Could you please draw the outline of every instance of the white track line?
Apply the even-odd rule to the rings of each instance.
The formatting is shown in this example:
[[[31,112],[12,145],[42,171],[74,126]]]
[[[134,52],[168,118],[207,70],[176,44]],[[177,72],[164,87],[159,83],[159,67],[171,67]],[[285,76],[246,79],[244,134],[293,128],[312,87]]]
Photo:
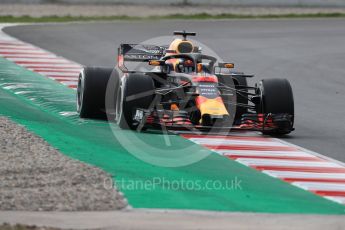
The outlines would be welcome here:
[[[251,141],[237,140],[219,139],[215,139],[195,138],[191,138],[190,140],[194,142],[198,143],[202,145],[207,145],[211,146],[212,145],[216,146],[225,144],[228,145],[239,145],[258,146],[286,146],[286,145],[279,142],[258,141]]]
[[[44,50],[35,49],[37,50],[25,50],[27,49],[20,50],[16,50],[10,49],[12,50],[6,49],[1,49],[0,47],[0,54],[6,54],[11,53],[9,54],[24,53],[25,55],[30,54],[36,55],[38,54],[42,54],[46,55],[49,53],[42,51]]]
[[[292,184],[299,187],[303,188],[307,190],[311,190],[316,191],[320,190],[325,191],[345,191],[345,184],[334,183],[322,182],[324,183],[314,182],[293,182]]]
[[[292,178],[311,179],[345,179],[345,173],[318,173],[302,172],[298,172],[280,171],[268,170],[264,170],[263,173],[265,173],[274,177],[281,178]]]
[[[74,76],[78,77],[79,76],[79,72],[56,72],[58,71],[53,72],[37,71],[33,71],[39,73],[46,76],[58,76],[62,77],[66,76],[67,77]]]
[[[39,62],[50,63],[58,63],[58,64],[62,63],[66,64],[70,64],[70,62],[66,60],[64,60],[60,58],[53,59],[39,58],[31,59],[33,58],[23,58],[25,57],[19,58],[15,58],[9,57],[11,58],[5,58],[14,62],[36,62],[41,63]]]
[[[78,79],[78,77],[48,77],[51,79],[59,81],[71,81],[76,83],[76,82]]]
[[[293,161],[283,160],[265,159],[245,158],[238,158],[236,161],[248,166],[282,166],[291,167],[295,166],[310,167],[327,167],[338,168],[342,168],[342,166],[334,163],[332,162],[323,161],[319,162],[307,161],[309,162],[303,161],[299,161],[297,160]]]
[[[288,156],[295,157],[308,157],[311,155],[301,151],[259,151],[239,150],[217,150],[217,152],[223,155],[228,156],[234,155],[243,156],[265,156],[270,157],[268,156],[275,157],[275,156],[280,157]]]
[[[0,52],[0,56],[1,56],[5,58],[14,58],[19,57],[28,58],[26,57],[37,59],[46,57],[49,58],[56,58],[58,57],[52,54],[49,54],[41,52],[32,53],[28,53],[22,52],[24,53],[12,52]]]
[[[333,201],[338,203],[345,204],[345,197],[330,196],[324,196],[326,199],[333,200]]]

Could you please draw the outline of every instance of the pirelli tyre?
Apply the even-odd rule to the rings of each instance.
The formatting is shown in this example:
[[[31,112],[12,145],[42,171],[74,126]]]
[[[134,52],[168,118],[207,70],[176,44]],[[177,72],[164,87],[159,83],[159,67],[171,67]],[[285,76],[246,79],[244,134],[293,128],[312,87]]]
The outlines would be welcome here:
[[[154,83],[151,77],[147,75],[140,73],[132,73],[127,76],[123,77],[121,81],[117,96],[116,109],[116,122],[120,128],[125,129],[130,129],[134,130],[138,127],[139,123],[133,119],[137,108],[144,109],[148,109],[152,103],[154,96]]]
[[[107,86],[107,84],[113,70],[113,68],[91,67],[85,67],[81,72],[79,76],[78,82],[77,93],[77,112],[81,118],[89,118],[104,119],[106,118],[105,105],[105,97]]]
[[[272,131],[263,131],[264,134],[273,135],[282,135],[290,133],[292,131],[294,120],[294,103],[293,92],[290,84],[287,79],[265,79],[260,81],[258,87],[261,99],[260,105],[258,109],[258,113],[270,114],[286,114],[291,115],[291,122],[288,127],[286,127]]]

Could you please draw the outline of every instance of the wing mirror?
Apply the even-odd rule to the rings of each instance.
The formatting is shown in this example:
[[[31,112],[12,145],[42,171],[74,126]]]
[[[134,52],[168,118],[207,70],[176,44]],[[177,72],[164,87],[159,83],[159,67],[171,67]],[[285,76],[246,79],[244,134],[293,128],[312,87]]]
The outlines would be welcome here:
[[[160,68],[163,73],[168,74],[169,74],[171,70],[170,69],[170,65],[167,65],[165,62],[165,60],[150,60],[149,63],[149,65],[154,66],[158,66],[162,67]]]
[[[234,68],[234,63],[218,63],[218,67],[221,68],[225,68],[229,69]]]
[[[214,66],[214,72],[215,74],[219,74],[221,73],[221,69],[230,69],[234,68],[234,63],[218,63],[218,66]]]
[[[149,65],[156,66],[161,66],[165,65],[165,61],[163,60],[149,60]]]

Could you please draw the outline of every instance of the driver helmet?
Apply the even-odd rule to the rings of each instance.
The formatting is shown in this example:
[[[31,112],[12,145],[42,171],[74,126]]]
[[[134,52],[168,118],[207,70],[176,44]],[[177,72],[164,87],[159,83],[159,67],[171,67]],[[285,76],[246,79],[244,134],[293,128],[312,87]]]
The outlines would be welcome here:
[[[175,71],[181,73],[191,73],[195,71],[194,63],[193,61],[189,59],[179,58],[175,66]]]

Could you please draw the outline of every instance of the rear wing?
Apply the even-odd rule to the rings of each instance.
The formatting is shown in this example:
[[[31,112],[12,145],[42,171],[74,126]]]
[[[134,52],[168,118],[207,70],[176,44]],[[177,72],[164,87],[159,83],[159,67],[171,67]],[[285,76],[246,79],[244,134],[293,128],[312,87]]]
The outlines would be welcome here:
[[[124,61],[125,61],[146,62],[150,60],[158,60],[164,55],[167,48],[166,46],[149,45],[141,44],[121,44],[118,50],[118,55],[123,55]]]
[[[158,60],[162,58],[165,54],[165,50],[166,51],[168,47],[166,46],[148,45],[144,44],[121,44],[119,48],[118,49],[118,65],[121,70],[125,72],[128,72],[128,70],[126,66],[125,67],[125,62],[147,62],[151,60]]]

